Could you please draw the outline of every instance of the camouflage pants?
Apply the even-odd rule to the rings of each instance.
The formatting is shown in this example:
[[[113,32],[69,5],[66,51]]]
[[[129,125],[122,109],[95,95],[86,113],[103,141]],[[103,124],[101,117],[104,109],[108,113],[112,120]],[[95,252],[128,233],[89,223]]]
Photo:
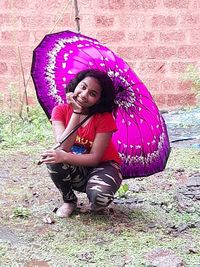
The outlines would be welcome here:
[[[77,198],[74,192],[74,190],[81,192],[85,192],[91,204],[94,209],[101,207],[105,207],[109,205],[114,199],[114,195],[119,188],[122,181],[122,177],[119,166],[117,163],[111,161],[109,162],[102,163],[96,167],[89,167],[73,166],[73,165],[58,163],[60,164],[47,164],[47,168],[51,178],[56,186],[62,194],[63,199],[65,203],[73,202],[77,202]]]

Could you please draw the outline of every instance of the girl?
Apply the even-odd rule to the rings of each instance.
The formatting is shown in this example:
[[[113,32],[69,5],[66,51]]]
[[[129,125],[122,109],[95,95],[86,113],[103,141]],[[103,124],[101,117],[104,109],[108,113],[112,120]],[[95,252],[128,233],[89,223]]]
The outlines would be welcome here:
[[[112,141],[112,134],[117,130],[113,114],[116,108],[114,86],[112,81],[107,74],[98,70],[84,70],[77,74],[67,87],[67,104],[60,104],[53,109],[51,118],[55,141],[58,142],[66,135],[80,122],[87,116],[91,115],[87,121],[61,145],[60,149],[54,150],[47,150],[42,155],[42,162],[46,163],[50,175],[57,188],[59,189],[62,195],[64,203],[55,213],[62,218],[70,216],[76,207],[77,199],[74,190],[86,193],[91,205],[91,210],[99,210],[109,205],[114,198],[114,195],[121,185],[122,180],[122,176],[120,172],[120,159],[117,151]]]

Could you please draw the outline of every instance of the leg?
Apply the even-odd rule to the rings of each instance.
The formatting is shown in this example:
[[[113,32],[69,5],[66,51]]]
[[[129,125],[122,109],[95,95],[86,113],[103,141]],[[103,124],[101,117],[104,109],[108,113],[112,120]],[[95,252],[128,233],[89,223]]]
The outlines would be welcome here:
[[[47,168],[51,178],[56,186],[58,188],[62,195],[64,202],[64,203],[57,211],[57,215],[60,217],[66,217],[70,216],[74,209],[75,209],[77,201],[77,198],[73,191],[73,189],[75,189],[79,191],[85,191],[86,184],[87,180],[86,179],[87,175],[86,174],[87,170],[84,168],[79,167],[60,163],[62,164],[47,164]]]
[[[101,164],[96,168],[93,169],[89,174],[89,179],[87,184],[86,191],[88,198],[92,205],[92,209],[97,210],[101,208],[106,207],[113,201],[114,197],[114,195],[119,188],[121,184],[122,180],[122,174],[121,176],[119,165],[113,162],[107,162]]]
[[[77,198],[74,193],[73,190],[74,189],[81,192],[84,192],[85,190],[86,185],[87,181],[87,169],[85,168],[80,167],[66,164],[58,163],[60,164],[47,164],[47,168],[51,178],[56,186],[58,188],[62,195],[65,203],[76,202]]]

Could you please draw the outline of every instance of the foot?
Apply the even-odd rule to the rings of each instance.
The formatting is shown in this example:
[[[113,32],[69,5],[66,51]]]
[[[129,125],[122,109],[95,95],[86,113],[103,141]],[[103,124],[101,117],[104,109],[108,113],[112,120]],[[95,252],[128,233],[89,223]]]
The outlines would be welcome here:
[[[75,209],[76,208],[76,204],[74,203],[65,203],[56,211],[56,215],[61,218],[66,218],[70,216]]]

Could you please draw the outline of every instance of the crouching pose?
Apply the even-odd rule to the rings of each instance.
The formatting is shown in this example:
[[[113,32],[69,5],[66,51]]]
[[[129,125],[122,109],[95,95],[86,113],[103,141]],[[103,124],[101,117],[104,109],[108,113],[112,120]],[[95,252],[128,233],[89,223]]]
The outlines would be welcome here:
[[[51,119],[55,140],[57,143],[66,135],[89,114],[92,114],[87,121],[62,144],[60,148],[56,150],[48,150],[42,153],[42,162],[47,164],[48,171],[54,183],[61,193],[64,203],[57,211],[57,215],[62,218],[70,216],[76,207],[77,202],[77,198],[74,191],[83,192],[87,194],[92,210],[99,210],[108,206],[114,200],[114,195],[121,185],[122,180],[122,176],[120,172],[120,159],[117,151],[112,141],[112,134],[117,130],[113,114],[116,108],[115,101],[115,94],[113,82],[106,73],[96,70],[86,70],[78,73],[74,79],[69,83],[66,90],[67,94],[67,104],[61,104],[56,106],[53,110]]]

